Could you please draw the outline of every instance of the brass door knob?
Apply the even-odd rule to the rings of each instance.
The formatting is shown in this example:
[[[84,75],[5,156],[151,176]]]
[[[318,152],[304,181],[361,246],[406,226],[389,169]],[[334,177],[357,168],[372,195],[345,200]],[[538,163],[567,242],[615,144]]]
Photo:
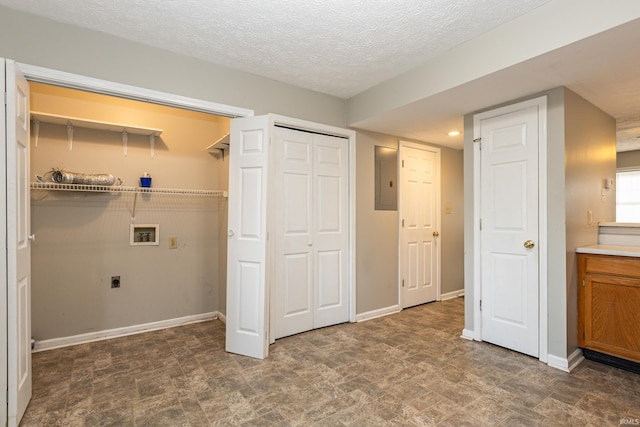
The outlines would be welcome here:
[[[434,237],[438,237],[439,236],[439,232],[437,231],[435,231],[432,233]]]
[[[528,249],[531,249],[535,247],[535,242],[531,240],[528,240],[524,242],[524,247]]]

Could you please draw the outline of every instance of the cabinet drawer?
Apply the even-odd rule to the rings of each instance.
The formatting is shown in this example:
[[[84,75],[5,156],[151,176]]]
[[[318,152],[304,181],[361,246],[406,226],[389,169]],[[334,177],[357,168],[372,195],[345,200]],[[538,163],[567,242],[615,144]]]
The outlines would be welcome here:
[[[579,254],[584,258],[584,272],[588,274],[599,274],[611,276],[616,276],[628,278],[635,278],[640,279],[640,258],[630,257],[625,257],[605,255]]]

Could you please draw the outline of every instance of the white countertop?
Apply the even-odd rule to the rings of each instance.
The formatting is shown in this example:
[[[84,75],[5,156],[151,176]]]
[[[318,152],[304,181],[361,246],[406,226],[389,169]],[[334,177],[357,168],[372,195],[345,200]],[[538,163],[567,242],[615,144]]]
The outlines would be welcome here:
[[[582,247],[577,248],[575,252],[581,253],[585,253],[605,255],[625,256],[630,257],[640,257],[640,246],[611,245],[601,244],[593,245]]]

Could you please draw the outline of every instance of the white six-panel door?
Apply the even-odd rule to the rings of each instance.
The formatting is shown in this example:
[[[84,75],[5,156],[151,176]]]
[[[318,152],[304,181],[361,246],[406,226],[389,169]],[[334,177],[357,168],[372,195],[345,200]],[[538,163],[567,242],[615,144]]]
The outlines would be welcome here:
[[[481,168],[480,212],[481,222],[481,328],[483,340],[534,356],[539,354],[538,339],[539,335],[538,268],[539,259],[538,234],[538,165],[539,119],[538,106],[528,104],[524,106],[515,106],[509,111],[492,116],[488,112],[478,123],[481,148],[480,152]]]
[[[433,301],[439,297],[439,206],[440,176],[439,165],[440,153],[438,148],[401,141],[400,147],[400,271],[402,308],[405,308]]]
[[[230,166],[228,212],[227,310],[226,323],[226,351],[263,359],[268,355],[268,315],[266,278],[267,270],[267,186],[268,146],[270,139],[270,124],[267,116],[233,119],[231,125]]]
[[[317,328],[349,321],[348,265],[348,141],[342,138],[276,127],[273,146],[272,193],[270,208],[272,212],[271,243],[273,250],[272,268],[273,306],[273,339]]]
[[[32,392],[31,363],[31,301],[30,278],[30,213],[29,162],[29,133],[30,129],[29,84],[17,67],[14,61],[6,60],[6,91],[7,95],[6,118],[6,145],[7,245],[7,327],[8,353],[8,426],[18,425],[30,400]]]

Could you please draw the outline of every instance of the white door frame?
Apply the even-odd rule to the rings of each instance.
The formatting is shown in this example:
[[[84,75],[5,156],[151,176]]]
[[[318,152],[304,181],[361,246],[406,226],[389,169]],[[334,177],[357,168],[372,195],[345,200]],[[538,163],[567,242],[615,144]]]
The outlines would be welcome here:
[[[441,179],[442,175],[441,168],[441,148],[430,145],[399,140],[398,149],[398,240],[398,303],[400,311],[404,309],[402,278],[403,273],[402,258],[402,209],[404,209],[402,202],[402,196],[403,186],[400,177],[402,169],[402,147],[405,147],[436,152],[438,160],[438,184],[436,197],[437,201],[436,214],[436,227],[439,232],[442,228],[441,219],[441,190],[442,186]],[[437,283],[436,290],[436,301],[441,301],[441,267],[442,263],[441,256],[441,240],[438,240],[436,247],[437,268],[436,279]]]
[[[226,105],[143,88],[79,75],[31,65],[22,63],[15,63],[29,81],[48,84],[137,100],[163,105],[229,117],[246,117],[255,115],[253,110]],[[7,286],[6,263],[7,259],[5,253],[5,260],[0,267],[0,346],[2,347],[0,361],[4,361],[3,366],[7,366],[6,362],[7,352]],[[0,220],[6,225],[6,177],[1,173],[0,178]],[[0,108],[0,131],[3,136],[6,132],[5,128],[6,112],[4,102]],[[7,369],[2,367],[0,377],[0,385],[7,389]],[[4,425],[7,421],[7,408],[4,404],[0,412],[0,425]],[[0,238],[6,242],[6,227],[0,227]],[[3,147],[0,154],[0,163],[6,164],[5,151]],[[3,88],[5,83],[4,64],[2,60],[2,70],[0,74]]]
[[[8,307],[7,294],[7,253],[5,249],[5,261],[0,263],[0,300],[4,301],[0,305],[0,346],[2,346],[0,353],[0,372],[0,390],[8,390],[8,362],[7,311]],[[7,239],[7,215],[6,173],[1,173],[0,178],[0,240],[6,249]],[[4,102],[0,102],[0,137],[3,146],[0,150],[0,165],[6,166],[6,147],[5,143],[6,131],[6,106]],[[5,63],[4,59],[0,59],[0,85],[4,94],[5,90],[6,80],[5,71]],[[0,425],[6,425],[8,417],[8,411],[7,402],[0,407]]]
[[[546,96],[536,98],[473,115],[473,121],[474,131],[473,135],[474,141],[480,138],[480,122],[484,119],[508,113],[525,107],[537,106],[539,115],[539,144],[538,153],[539,169],[538,174],[539,208],[539,301],[539,360],[546,363],[548,358],[548,328],[547,313],[548,309],[547,290],[548,283],[547,264],[547,215],[548,211],[547,204],[547,100]],[[473,340],[482,341],[482,320],[480,304],[482,284],[481,275],[481,251],[480,216],[481,191],[480,184],[481,171],[480,144],[474,142],[473,150],[474,172],[473,243],[474,250],[473,261],[474,276],[473,280],[474,302],[473,300],[474,323]]]

